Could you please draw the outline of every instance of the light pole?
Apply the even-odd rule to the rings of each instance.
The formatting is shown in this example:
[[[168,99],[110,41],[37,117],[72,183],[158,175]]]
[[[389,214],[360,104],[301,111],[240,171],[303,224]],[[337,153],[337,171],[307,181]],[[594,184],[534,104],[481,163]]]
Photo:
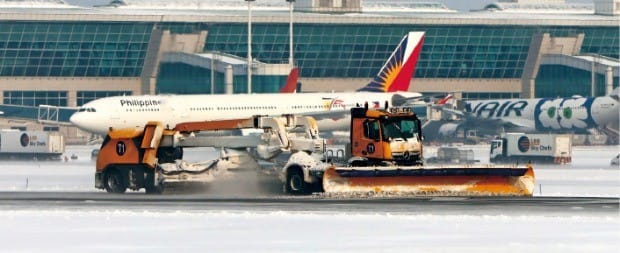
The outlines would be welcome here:
[[[211,58],[211,62],[210,69],[211,67],[210,80],[211,85],[210,90],[210,92],[213,96],[214,92],[214,88],[215,76],[214,78],[215,72],[214,65],[215,61],[214,60],[215,54],[216,53],[212,52]]]
[[[244,0],[249,3],[248,4],[248,44],[247,65],[247,84],[248,94],[252,94],[252,54],[251,56],[252,48],[252,40],[251,42],[252,35],[251,31],[252,17],[252,11],[251,6],[253,1],[256,1],[254,0]]]
[[[296,0],[286,0],[289,4],[289,52],[289,64],[292,69],[294,66],[293,59],[294,55],[293,48],[293,5],[295,1]]]
[[[597,96],[596,91],[596,89],[597,85],[596,85],[598,70],[600,67],[600,61],[601,59],[599,54],[597,54],[593,53],[592,55],[591,53],[592,58],[591,67],[591,92],[590,96],[594,97]],[[605,74],[602,75],[605,77]],[[602,72],[605,73],[605,71]]]

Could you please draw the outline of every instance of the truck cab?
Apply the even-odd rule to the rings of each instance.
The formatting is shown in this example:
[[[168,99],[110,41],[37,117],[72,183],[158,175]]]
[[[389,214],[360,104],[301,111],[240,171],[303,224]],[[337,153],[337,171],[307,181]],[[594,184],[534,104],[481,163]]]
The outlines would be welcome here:
[[[504,144],[503,146],[504,140],[502,139],[496,139],[491,141],[490,156],[490,161],[493,162],[500,160],[504,155],[505,151],[504,150]]]
[[[355,158],[352,162],[353,166],[377,165],[387,162],[391,162],[402,165],[422,164],[422,143],[421,126],[420,121],[415,114],[406,108],[401,108],[393,107],[390,111],[382,110],[369,110],[366,108],[352,108],[351,137],[351,154]]]

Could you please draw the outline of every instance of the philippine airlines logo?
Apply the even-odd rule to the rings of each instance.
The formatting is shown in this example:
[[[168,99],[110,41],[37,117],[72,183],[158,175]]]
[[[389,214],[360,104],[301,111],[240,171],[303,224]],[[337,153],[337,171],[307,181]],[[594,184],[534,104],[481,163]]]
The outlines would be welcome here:
[[[331,104],[330,109],[333,108],[340,107],[345,108],[344,101],[340,99],[334,99]]]
[[[523,153],[527,152],[530,148],[530,141],[528,137],[527,136],[523,136],[518,139],[518,147],[519,151],[523,152]]]
[[[324,97],[323,99],[322,97],[324,108],[331,110],[337,108],[341,108],[345,109],[346,107],[346,106],[343,100],[338,98],[328,98]]]
[[[20,138],[20,143],[22,147],[27,147],[30,141],[30,140],[29,136],[25,133],[23,133]]]
[[[124,142],[120,141],[116,144],[116,152],[119,156],[123,156],[126,152],[126,144]]]

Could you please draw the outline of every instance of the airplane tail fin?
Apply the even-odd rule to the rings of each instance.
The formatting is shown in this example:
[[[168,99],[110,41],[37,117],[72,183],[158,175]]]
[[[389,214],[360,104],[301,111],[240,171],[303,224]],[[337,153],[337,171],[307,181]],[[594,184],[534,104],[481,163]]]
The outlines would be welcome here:
[[[422,49],[424,37],[424,32],[410,32],[406,35],[405,35],[379,72],[373,79],[372,81],[357,91],[386,92],[407,91]]]
[[[451,94],[449,94],[447,95],[441,99],[435,102],[436,105],[444,105],[453,98],[453,95]]]
[[[285,85],[281,88],[280,93],[295,93],[297,88],[297,84],[299,73],[299,72],[298,68],[292,68],[287,78]]]

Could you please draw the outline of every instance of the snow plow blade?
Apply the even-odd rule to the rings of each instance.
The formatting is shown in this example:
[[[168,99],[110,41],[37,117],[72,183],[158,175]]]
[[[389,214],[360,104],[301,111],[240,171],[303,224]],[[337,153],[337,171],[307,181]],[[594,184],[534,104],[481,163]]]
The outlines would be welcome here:
[[[326,170],[323,176],[323,188],[326,193],[343,193],[347,194],[364,193],[391,194],[419,196],[532,196],[535,184],[534,172],[531,165],[516,167],[476,167],[472,166],[464,167],[341,167],[332,167]]]

